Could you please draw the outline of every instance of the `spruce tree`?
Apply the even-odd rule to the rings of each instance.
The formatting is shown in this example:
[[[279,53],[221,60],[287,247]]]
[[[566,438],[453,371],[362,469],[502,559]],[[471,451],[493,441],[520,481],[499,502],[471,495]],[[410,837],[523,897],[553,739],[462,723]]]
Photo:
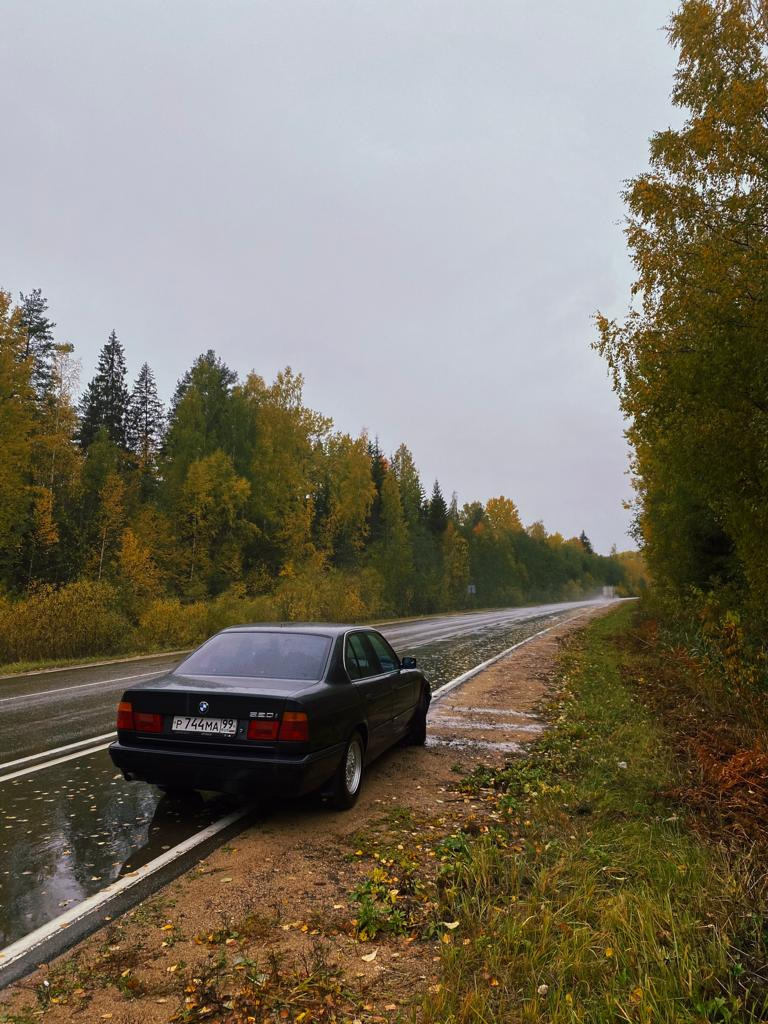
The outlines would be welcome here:
[[[433,535],[441,534],[445,531],[448,521],[448,509],[440,487],[439,482],[435,480],[431,497],[428,506],[428,523]]]
[[[233,417],[233,387],[237,381],[237,373],[230,368],[210,349],[195,359],[192,365],[179,380],[172,398],[164,444],[163,475],[166,482],[166,495],[177,498],[189,468],[194,461],[221,449],[232,457],[235,437]]]
[[[30,381],[39,403],[52,391],[54,380],[54,365],[55,345],[53,337],[53,330],[56,325],[47,317],[48,301],[42,296],[41,289],[36,288],[28,295],[20,294],[21,323],[26,332],[24,357],[33,359]]]
[[[381,534],[381,517],[382,487],[388,471],[388,463],[380,448],[378,437],[372,442],[368,440],[367,449],[371,467],[371,475],[375,488],[375,493],[369,515],[369,535],[372,543],[377,541]]]
[[[423,519],[424,505],[424,492],[412,454],[406,445],[402,443],[395,452],[392,458],[392,469],[399,485],[403,510],[409,525],[412,528]]]
[[[153,466],[163,441],[165,417],[163,405],[159,398],[153,373],[146,361],[142,366],[134,384],[129,398],[126,422],[126,434],[128,447],[137,457],[140,467],[144,470],[150,470]]]
[[[105,428],[111,441],[122,449],[127,447],[126,426],[129,398],[126,382],[126,366],[123,348],[113,329],[100,354],[96,373],[88,385],[79,405],[80,419],[79,441],[85,449],[90,445],[101,427]]]
[[[579,537],[579,541],[587,554],[594,554],[594,549],[592,544],[589,538],[583,530]]]

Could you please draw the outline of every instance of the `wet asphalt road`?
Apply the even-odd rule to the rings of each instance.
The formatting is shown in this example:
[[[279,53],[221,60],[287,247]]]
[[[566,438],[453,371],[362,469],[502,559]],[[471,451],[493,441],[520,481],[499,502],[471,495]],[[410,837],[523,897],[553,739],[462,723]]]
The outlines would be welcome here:
[[[232,798],[210,795],[183,806],[162,796],[155,788],[141,783],[125,783],[102,748],[111,740],[116,704],[123,690],[133,683],[164,673],[180,661],[179,655],[88,668],[72,669],[0,680],[0,948],[52,918],[128,870],[138,867],[238,805]],[[534,632],[595,602],[580,602],[458,615],[384,625],[382,631],[400,654],[415,653],[434,688]],[[84,741],[82,748],[69,746]]]
[[[150,659],[116,663],[95,668],[75,668],[24,676],[0,678],[0,777],[7,762],[110,732],[114,727],[116,705],[122,692],[135,682],[151,679],[173,668],[181,660],[180,656],[159,655]],[[462,614],[433,619],[425,619],[383,626],[382,631],[401,655],[428,643],[447,641],[493,627],[528,621],[586,605],[591,602],[575,603]]]

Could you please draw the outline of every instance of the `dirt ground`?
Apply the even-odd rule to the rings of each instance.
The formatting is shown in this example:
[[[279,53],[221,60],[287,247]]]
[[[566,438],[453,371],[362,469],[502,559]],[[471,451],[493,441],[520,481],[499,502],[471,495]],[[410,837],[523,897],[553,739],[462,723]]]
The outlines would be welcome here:
[[[440,861],[434,843],[456,831],[482,827],[483,808],[458,790],[457,782],[480,762],[493,766],[523,751],[544,727],[541,712],[556,671],[562,638],[603,610],[590,609],[522,647],[438,701],[431,710],[426,748],[396,748],[369,768],[360,799],[351,812],[334,812],[311,800],[267,812],[255,824],[153,896],[58,959],[0,993],[0,1017],[15,1021],[111,1021],[117,1024],[232,1019],[238,1005],[221,992],[232,990],[232,978],[258,971],[264,994],[263,1013],[238,1020],[343,1020],[368,1022],[410,1019],[430,986],[439,985],[441,942],[461,942],[449,925],[427,937],[414,926],[399,934],[362,935],[353,891],[376,871],[397,890],[406,856],[426,865]]]

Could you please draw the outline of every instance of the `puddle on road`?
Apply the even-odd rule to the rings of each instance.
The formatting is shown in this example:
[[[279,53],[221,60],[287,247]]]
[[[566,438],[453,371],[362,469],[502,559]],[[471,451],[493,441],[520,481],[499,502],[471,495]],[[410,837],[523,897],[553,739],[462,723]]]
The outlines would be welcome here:
[[[137,868],[238,806],[233,798],[214,796],[179,803],[162,797],[157,789],[142,783],[125,783],[104,750],[0,784],[0,949],[62,913],[126,872]],[[496,624],[478,628],[468,635],[416,645],[397,645],[401,654],[413,652],[434,689],[563,616],[546,616],[507,626]],[[496,748],[517,752],[519,744],[487,744]],[[452,740],[449,746],[465,746],[467,741]],[[488,715],[492,709],[477,709]]]
[[[104,750],[68,763],[13,780],[0,787],[0,948],[55,917],[120,876],[123,871],[135,869],[226,813],[222,799],[180,804],[162,797],[158,790],[146,784],[124,782]]]
[[[440,728],[451,728],[496,731],[512,731],[526,733],[538,733],[544,730],[544,725],[533,723],[523,724],[508,722],[491,721],[474,716],[466,717],[447,717],[441,716],[436,721]]]
[[[513,741],[504,741],[494,742],[476,739],[462,738],[445,738],[428,735],[426,746],[431,747],[441,746],[453,749],[466,750],[478,748],[492,750],[498,752],[513,754],[519,753],[524,749],[521,744]]]

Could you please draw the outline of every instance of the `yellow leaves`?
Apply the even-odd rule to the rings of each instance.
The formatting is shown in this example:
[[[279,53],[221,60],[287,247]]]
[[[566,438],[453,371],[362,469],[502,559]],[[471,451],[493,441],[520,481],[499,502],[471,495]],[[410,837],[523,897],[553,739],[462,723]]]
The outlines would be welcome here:
[[[121,533],[118,557],[118,565],[121,582],[137,597],[150,598],[156,595],[160,588],[160,574],[148,547],[142,543],[131,528],[127,528]]]
[[[42,548],[49,548],[58,543],[59,539],[58,527],[53,515],[53,494],[49,488],[41,487],[36,489],[32,514],[35,540]]]
[[[521,532],[523,528],[517,507],[514,501],[502,495],[496,498],[490,498],[487,502],[485,508],[485,516],[493,533],[510,533]]]

